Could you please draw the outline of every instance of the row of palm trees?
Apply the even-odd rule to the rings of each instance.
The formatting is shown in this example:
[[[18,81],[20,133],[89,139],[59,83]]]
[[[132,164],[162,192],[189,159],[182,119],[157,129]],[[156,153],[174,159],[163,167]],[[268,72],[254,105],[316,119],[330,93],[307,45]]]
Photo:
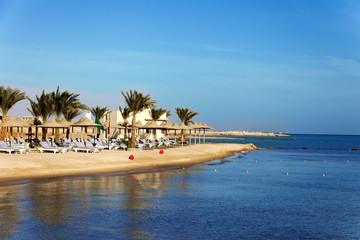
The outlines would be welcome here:
[[[96,118],[100,119],[110,110],[106,107],[103,108],[99,106],[90,108],[84,104],[81,103],[79,99],[79,94],[75,94],[68,91],[61,92],[59,86],[55,91],[47,93],[43,90],[40,96],[36,95],[34,100],[26,96],[25,92],[21,92],[18,88],[13,89],[9,87],[0,86],[0,107],[2,118],[6,118],[10,109],[18,102],[27,99],[30,103],[30,108],[26,109],[35,117],[34,124],[39,125],[42,123],[39,121],[40,117],[45,124],[51,116],[54,116],[56,121],[60,121],[61,115],[68,121],[70,121],[81,114],[85,110],[90,110],[91,112]],[[156,102],[158,101],[152,99],[149,94],[144,94],[135,90],[130,90],[129,92],[120,92],[124,98],[126,105],[123,109],[120,105],[119,108],[120,112],[124,120],[131,119],[131,125],[129,122],[125,122],[125,129],[130,125],[131,127],[131,148],[135,147],[135,135],[136,115],[146,109],[150,109],[150,115],[153,121],[157,121],[165,112],[167,117],[171,115],[170,109],[156,108]],[[182,123],[187,124],[192,123],[191,119],[199,114],[186,108],[175,108],[176,113]],[[126,129],[125,134],[127,133]]]

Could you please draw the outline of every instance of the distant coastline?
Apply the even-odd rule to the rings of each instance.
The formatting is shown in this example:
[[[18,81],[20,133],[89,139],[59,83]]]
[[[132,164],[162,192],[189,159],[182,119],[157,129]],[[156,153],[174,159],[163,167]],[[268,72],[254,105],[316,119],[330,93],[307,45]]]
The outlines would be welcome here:
[[[206,135],[215,136],[270,136],[283,137],[287,137],[291,136],[291,135],[280,133],[271,133],[257,132],[239,131],[208,131],[207,130]]]

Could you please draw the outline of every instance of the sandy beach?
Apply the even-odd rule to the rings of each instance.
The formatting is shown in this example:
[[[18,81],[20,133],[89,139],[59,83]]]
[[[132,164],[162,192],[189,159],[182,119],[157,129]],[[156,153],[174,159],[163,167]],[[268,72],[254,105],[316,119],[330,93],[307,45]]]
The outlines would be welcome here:
[[[91,174],[100,174],[120,172],[134,170],[148,170],[163,167],[190,165],[230,156],[237,152],[256,150],[256,147],[252,144],[226,144],[220,143],[212,144],[200,144],[174,148],[164,149],[164,154],[160,154],[158,149],[153,150],[111,151],[105,150],[99,153],[78,153],[73,152],[53,154],[54,153],[45,153],[31,152],[28,154],[0,154],[1,161],[0,162],[0,182],[6,182],[20,180],[39,178],[45,178],[74,175]],[[134,156],[134,160],[129,159],[130,154]]]

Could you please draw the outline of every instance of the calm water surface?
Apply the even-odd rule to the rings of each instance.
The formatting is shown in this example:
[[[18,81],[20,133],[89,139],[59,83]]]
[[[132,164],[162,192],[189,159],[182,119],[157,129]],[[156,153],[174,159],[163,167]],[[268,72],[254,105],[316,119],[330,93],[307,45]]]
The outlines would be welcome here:
[[[275,150],[260,150],[194,166],[157,172],[86,177],[47,179],[24,184],[0,187],[0,239],[360,239],[360,192],[359,188],[360,152],[348,150],[360,146],[360,136],[295,135],[291,138],[240,138],[232,141],[241,143],[249,141],[260,147],[273,147]]]

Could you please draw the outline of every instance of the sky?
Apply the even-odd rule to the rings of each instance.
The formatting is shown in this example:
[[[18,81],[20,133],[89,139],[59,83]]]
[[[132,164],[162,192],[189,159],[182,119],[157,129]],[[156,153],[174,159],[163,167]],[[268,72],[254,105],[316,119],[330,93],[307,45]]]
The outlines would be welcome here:
[[[328,134],[360,134],[360,1],[352,0],[226,0],[216,0],[151,1],[145,0],[117,1],[27,0],[0,0],[0,84],[25,91],[31,99],[43,91],[52,92],[60,85],[60,90],[79,94],[81,102],[91,107],[100,106],[115,110],[125,105],[120,91],[136,90],[148,94],[158,102],[156,106],[172,110],[171,121],[178,121],[175,112],[176,107],[188,108],[199,113],[193,120],[204,122],[218,130],[228,130]],[[8,115],[16,116],[30,115],[26,108],[30,106],[27,100],[15,105]]]

